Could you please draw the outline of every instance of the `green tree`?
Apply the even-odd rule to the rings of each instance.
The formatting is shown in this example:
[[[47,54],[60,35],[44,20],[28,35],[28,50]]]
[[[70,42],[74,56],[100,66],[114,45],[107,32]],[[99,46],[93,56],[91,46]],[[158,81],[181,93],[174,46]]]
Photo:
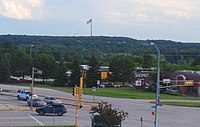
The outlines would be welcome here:
[[[99,67],[98,62],[95,55],[92,55],[92,56],[88,64],[91,68],[89,70],[87,73],[86,82],[86,87],[91,87],[96,86],[97,80],[100,78],[98,74],[98,69]]]
[[[31,74],[31,60],[29,54],[26,54],[26,50],[22,48],[17,49],[15,52],[16,53],[12,55],[11,64],[12,75],[17,76],[22,76]]]
[[[196,56],[193,61],[192,64],[192,66],[195,66],[200,65],[200,56]]]
[[[80,75],[80,63],[78,59],[76,58],[75,58],[71,65],[72,75],[71,73],[70,81],[71,81],[69,85],[69,86],[74,87],[72,86],[78,85],[79,87]]]
[[[113,58],[111,63],[110,64],[110,71],[113,72],[111,78],[112,81],[116,81],[123,82],[123,84],[126,82],[130,82],[132,78],[132,73],[135,67],[135,64],[131,56],[117,56],[119,57],[115,57]]]
[[[7,55],[5,55],[0,52],[0,82],[5,82],[9,80],[10,78],[10,65],[8,60],[6,56]]]
[[[144,56],[143,60],[143,64],[142,67],[147,68],[148,68],[152,67],[156,65],[156,60],[157,62],[156,56],[154,57],[151,55],[144,55],[143,58]]]
[[[47,54],[43,54],[45,53],[41,54],[37,55],[38,56],[33,59],[33,63],[34,67],[35,67],[42,70],[43,71],[42,75],[43,81],[44,79],[53,78],[55,74],[56,65],[56,62],[54,58],[51,56]]]
[[[67,81],[67,77],[66,73],[67,69],[66,64],[63,62],[59,62],[58,65],[55,77],[54,84],[53,82],[54,86],[66,86]]]

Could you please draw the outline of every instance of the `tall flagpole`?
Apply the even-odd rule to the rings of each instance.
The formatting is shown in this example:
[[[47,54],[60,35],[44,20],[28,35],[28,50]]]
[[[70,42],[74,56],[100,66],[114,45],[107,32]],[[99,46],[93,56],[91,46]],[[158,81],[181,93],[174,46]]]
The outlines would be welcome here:
[[[90,24],[90,35],[92,38],[92,19],[89,20],[85,23]]]
[[[90,34],[92,38],[92,18],[91,20],[91,29]]]

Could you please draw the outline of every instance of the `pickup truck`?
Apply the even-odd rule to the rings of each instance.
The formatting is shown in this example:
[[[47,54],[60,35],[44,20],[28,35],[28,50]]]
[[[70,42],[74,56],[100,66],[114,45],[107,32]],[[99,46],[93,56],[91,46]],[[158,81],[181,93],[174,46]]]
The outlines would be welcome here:
[[[31,97],[30,92],[31,94],[30,90],[22,89],[21,89],[16,92],[16,96],[18,100],[29,100]],[[33,93],[32,97],[33,99],[39,97],[37,95]]]

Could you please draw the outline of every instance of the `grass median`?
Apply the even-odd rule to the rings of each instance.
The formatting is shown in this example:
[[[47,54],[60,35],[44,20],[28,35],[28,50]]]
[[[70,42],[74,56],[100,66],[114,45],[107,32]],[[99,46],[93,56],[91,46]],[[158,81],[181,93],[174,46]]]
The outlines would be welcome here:
[[[160,102],[160,104],[167,105],[177,106],[190,107],[196,107],[200,108],[200,102],[172,102],[169,101],[165,102]]]
[[[91,95],[95,94],[97,96],[113,97],[118,98],[124,98],[141,99],[155,99],[155,95],[157,95],[153,92],[145,90],[137,89],[133,87],[122,87],[118,88],[97,88],[95,93],[92,92],[92,88],[84,88],[83,91],[84,94]],[[200,100],[200,98],[196,97],[189,97],[181,95],[177,95],[163,94],[161,92],[160,97],[162,99],[172,99],[189,100]],[[57,87],[48,85],[34,84],[35,87],[46,88],[53,89],[70,93],[72,93],[72,87]],[[26,86],[30,86],[30,84],[19,83],[17,84],[14,85]]]

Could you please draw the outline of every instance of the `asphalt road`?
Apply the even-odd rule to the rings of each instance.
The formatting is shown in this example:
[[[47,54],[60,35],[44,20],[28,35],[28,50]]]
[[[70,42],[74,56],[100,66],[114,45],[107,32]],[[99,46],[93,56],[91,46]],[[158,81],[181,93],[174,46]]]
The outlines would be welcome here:
[[[19,107],[15,110],[0,110],[0,126],[27,125],[54,125],[52,124],[61,125],[73,125],[75,121],[75,109],[68,107],[68,113],[62,116],[39,116],[37,113],[24,109],[26,106],[26,102],[18,101],[13,97],[4,96],[0,95],[0,104],[6,104],[17,105],[20,107],[25,107],[21,111]],[[140,119],[143,118],[142,127],[153,127],[154,118],[151,113],[154,109],[150,108],[153,104],[149,103],[154,100],[140,99],[123,99],[117,98],[99,97],[94,98],[99,101],[109,102],[114,107],[122,109],[129,113],[129,117],[125,121],[121,122],[123,127],[141,127],[141,123]],[[200,127],[200,108],[181,107],[175,106],[168,106],[164,105],[159,107],[158,117],[158,127]],[[71,93],[67,93],[58,91],[41,88],[34,88],[34,92],[37,94],[45,94],[51,96],[72,97]],[[80,109],[79,112],[79,127],[90,127],[90,121],[89,109]],[[5,85],[0,85],[1,88],[6,89],[15,90],[23,88],[30,88],[28,87],[11,86]],[[92,96],[84,95],[84,99],[92,100]]]

